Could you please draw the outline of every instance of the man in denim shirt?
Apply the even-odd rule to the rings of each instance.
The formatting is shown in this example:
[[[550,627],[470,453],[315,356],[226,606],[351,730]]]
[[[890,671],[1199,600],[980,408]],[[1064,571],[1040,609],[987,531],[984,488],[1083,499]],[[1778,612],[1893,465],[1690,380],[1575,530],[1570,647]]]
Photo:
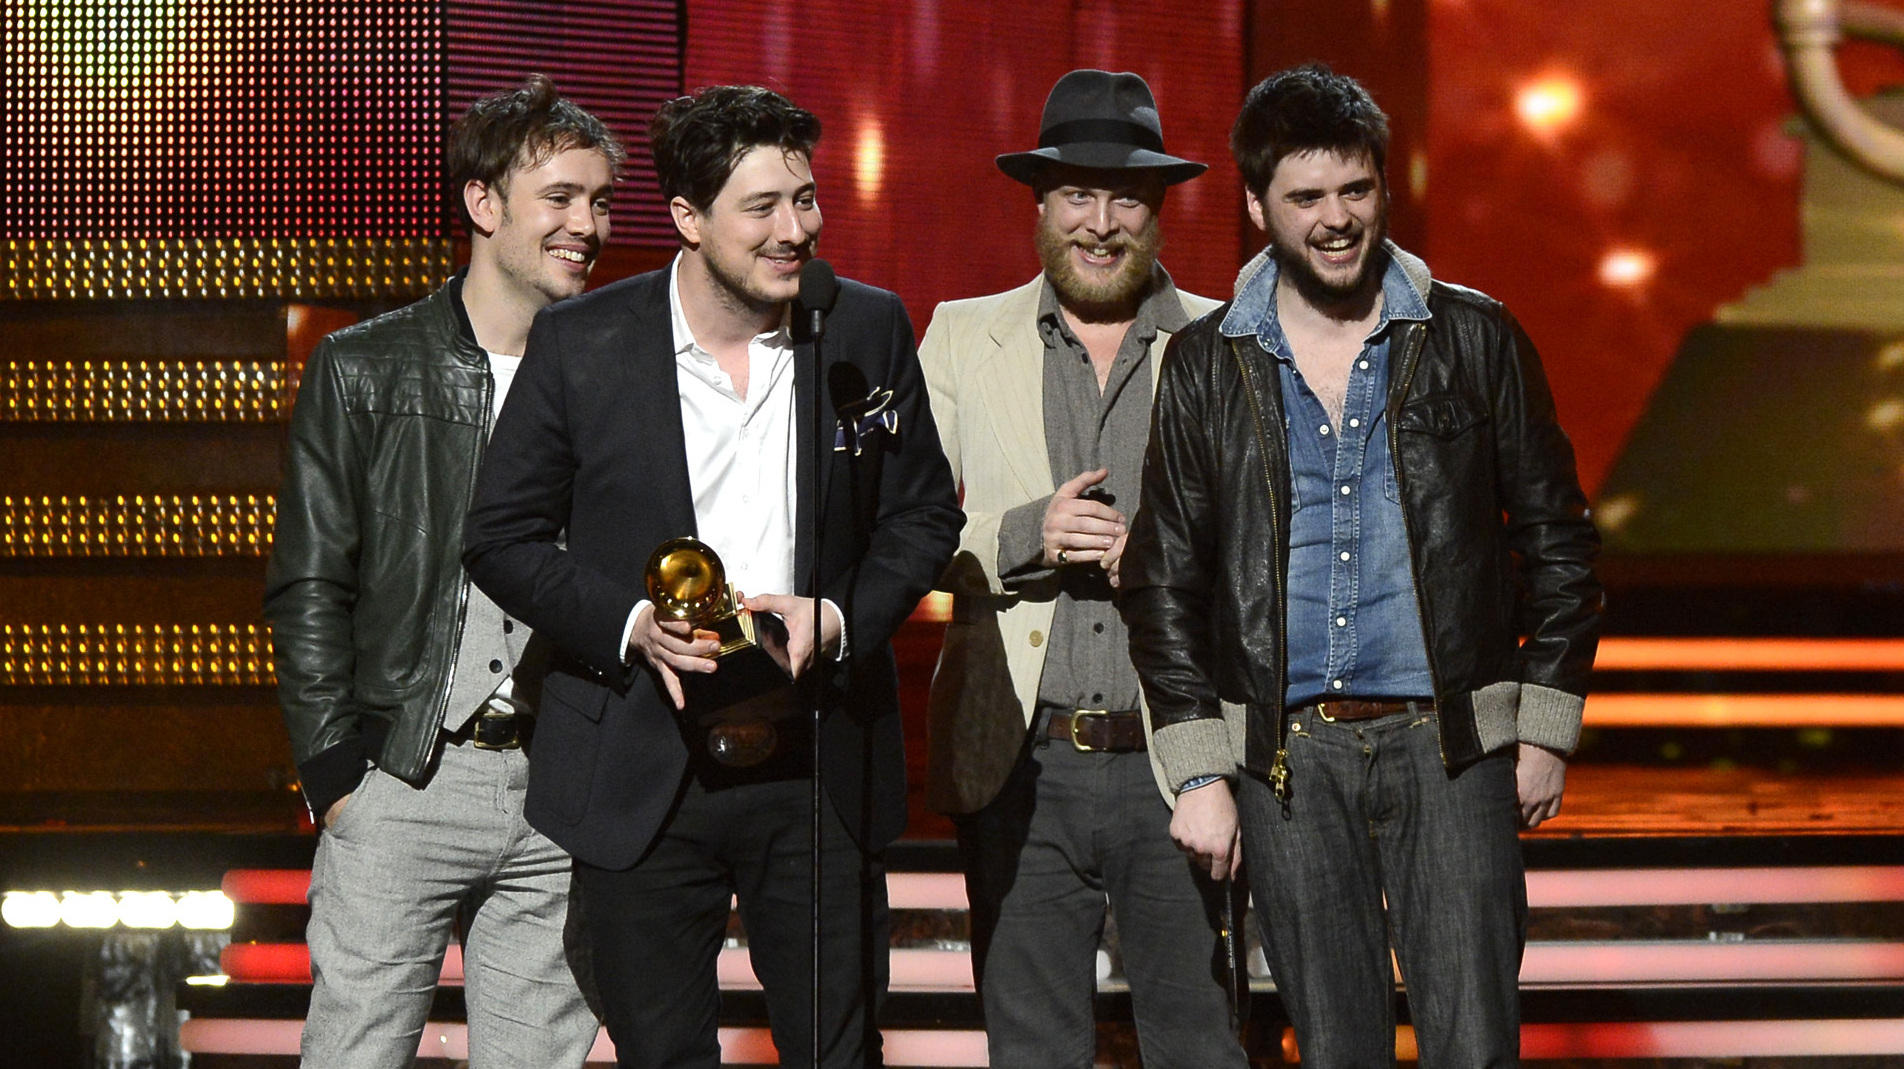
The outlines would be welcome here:
[[[1244,269],[1234,302],[1185,329],[1165,360],[1142,489],[1122,568],[1133,655],[1150,706],[1156,754],[1180,793],[1170,832],[1179,845],[1219,873],[1245,855],[1275,979],[1309,1066],[1393,1065],[1392,948],[1403,973],[1424,1067],[1502,1066],[1518,1062],[1518,980],[1527,905],[1517,831],[1557,813],[1597,637],[1600,590],[1590,567],[1598,545],[1534,347],[1497,301],[1429,277],[1425,264],[1386,241],[1386,118],[1357,82],[1312,65],[1273,76],[1252,91],[1231,134],[1253,222],[1269,235],[1269,249]]]

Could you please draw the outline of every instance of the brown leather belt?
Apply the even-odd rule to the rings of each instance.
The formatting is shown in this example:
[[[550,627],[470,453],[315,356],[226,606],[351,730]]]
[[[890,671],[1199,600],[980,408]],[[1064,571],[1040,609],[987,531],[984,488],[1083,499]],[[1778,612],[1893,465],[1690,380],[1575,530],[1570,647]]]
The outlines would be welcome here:
[[[1351,699],[1334,699],[1317,701],[1292,709],[1291,714],[1307,715],[1312,714],[1326,722],[1369,720],[1401,713],[1432,713],[1435,708],[1433,702],[1412,700],[1382,701]]]
[[[1147,746],[1141,712],[1052,708],[1047,715],[1046,736],[1052,740],[1068,741],[1080,752],[1143,752]]]

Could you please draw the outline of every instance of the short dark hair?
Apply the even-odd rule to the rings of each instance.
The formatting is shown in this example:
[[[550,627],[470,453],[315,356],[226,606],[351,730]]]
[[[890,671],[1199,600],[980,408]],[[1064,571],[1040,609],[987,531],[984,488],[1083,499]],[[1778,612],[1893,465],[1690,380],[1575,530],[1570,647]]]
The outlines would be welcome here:
[[[625,146],[601,120],[560,95],[548,76],[534,73],[519,88],[478,99],[452,126],[446,149],[446,168],[450,198],[467,227],[474,228],[462,191],[471,180],[506,194],[508,177],[513,169],[538,167],[558,153],[572,149],[592,149],[601,153],[615,170],[625,161]]]
[[[755,147],[770,145],[811,158],[822,132],[819,119],[780,94],[760,86],[709,86],[663,104],[650,123],[652,151],[662,196],[667,202],[681,196],[698,211],[707,211],[743,157]]]
[[[1387,117],[1360,82],[1313,63],[1275,73],[1255,86],[1248,94],[1230,135],[1231,150],[1248,189],[1259,197],[1264,196],[1279,162],[1286,156],[1311,151],[1331,152],[1349,157],[1369,156],[1378,175],[1383,175],[1390,136]]]

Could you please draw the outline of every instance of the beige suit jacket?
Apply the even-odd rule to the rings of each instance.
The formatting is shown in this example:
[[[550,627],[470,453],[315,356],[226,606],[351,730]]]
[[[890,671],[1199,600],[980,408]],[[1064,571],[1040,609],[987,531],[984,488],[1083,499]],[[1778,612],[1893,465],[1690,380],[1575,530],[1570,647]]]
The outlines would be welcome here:
[[[1018,760],[1035,705],[1058,588],[1053,577],[1006,585],[997,573],[999,528],[1006,511],[1054,493],[1044,422],[1043,391],[1044,342],[1035,326],[1043,276],[1001,294],[943,303],[935,311],[919,350],[933,412],[954,477],[962,489],[966,521],[955,556],[939,585],[953,596],[953,611],[930,690],[927,801],[935,810],[956,814],[974,812],[995,798]],[[1217,302],[1179,292],[1183,307],[1192,319],[1218,306]],[[1160,331],[1151,348],[1152,391],[1170,333]],[[1153,757],[1153,768],[1166,801],[1175,802]]]

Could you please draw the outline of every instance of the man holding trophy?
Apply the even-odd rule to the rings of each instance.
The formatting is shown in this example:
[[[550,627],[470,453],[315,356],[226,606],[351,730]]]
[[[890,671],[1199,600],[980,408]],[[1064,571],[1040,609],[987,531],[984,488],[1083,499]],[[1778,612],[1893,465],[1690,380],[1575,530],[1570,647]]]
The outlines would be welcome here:
[[[878,1065],[877,1001],[886,986],[887,911],[880,853],[905,824],[904,767],[891,638],[950,558],[962,517],[926,400],[909,321],[896,295],[845,280],[815,346],[799,283],[822,226],[810,164],[820,125],[814,116],[764,88],[722,86],[669,102],[651,124],[656,169],[682,244],[673,265],[553,307],[536,319],[514,391],[499,418],[466,527],[465,564],[474,582],[556,645],[532,754],[529,820],[571,853],[608,1027],[622,1066],[718,1065],[716,962],[734,895],[784,1064]],[[825,788],[819,849],[825,883],[816,908],[809,890],[813,775]],[[812,1030],[812,924],[818,923],[823,966],[816,1038]],[[820,704],[819,769],[813,768],[808,700]],[[808,577],[816,575],[821,608],[816,622]]]

